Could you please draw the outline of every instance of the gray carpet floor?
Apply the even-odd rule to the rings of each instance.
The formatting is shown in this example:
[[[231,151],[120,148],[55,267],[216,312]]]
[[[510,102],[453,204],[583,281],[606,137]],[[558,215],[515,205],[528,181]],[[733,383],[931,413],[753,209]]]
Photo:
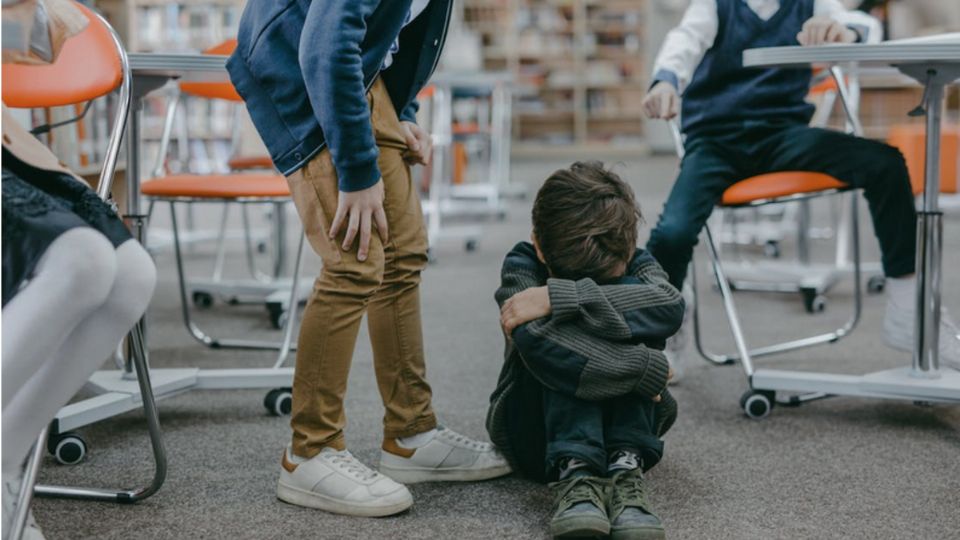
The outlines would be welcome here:
[[[681,408],[680,419],[666,438],[666,459],[649,474],[651,496],[671,538],[746,539],[804,538],[935,539],[960,538],[960,407],[839,397],[794,408],[777,408],[769,418],[758,422],[744,418],[737,401],[747,385],[740,367],[713,367],[691,356],[683,379],[674,391]],[[255,539],[344,538],[544,538],[550,503],[548,488],[512,477],[476,484],[427,484],[411,486],[416,501],[409,513],[386,519],[347,518],[290,506],[275,499],[278,459],[290,433],[286,419],[269,416],[261,404],[264,390],[193,391],[161,401],[160,410],[170,463],[168,479],[159,494],[137,505],[122,505],[46,499],[35,502],[35,513],[48,538],[232,538]],[[530,198],[511,202],[506,220],[485,223],[478,250],[467,254],[458,239],[442,239],[434,248],[435,261],[425,273],[422,290],[428,373],[435,392],[435,405],[443,424],[474,437],[486,439],[483,423],[488,398],[500,367],[503,346],[493,297],[502,256],[516,241],[528,238],[530,200],[540,182],[563,161],[515,162],[512,176],[530,187]],[[141,413],[135,411],[82,429],[90,450],[85,463],[64,467],[47,458],[41,472],[41,481],[74,485],[140,485],[153,471]],[[172,253],[162,249],[157,255],[161,283],[150,311],[150,345],[154,367],[263,367],[273,364],[271,353],[206,349],[190,339],[180,321]],[[867,296],[861,326],[846,341],[764,360],[763,365],[858,374],[908,363],[909,356],[886,349],[880,338],[884,296]],[[752,345],[835,327],[846,318],[853,288],[843,282],[832,292],[826,313],[808,315],[795,295],[737,294]],[[376,463],[382,410],[375,384],[370,349],[365,329],[359,339],[347,399],[349,448],[366,463]],[[647,219],[643,238],[656,219],[674,173],[675,159],[647,158],[617,165],[636,190]],[[217,306],[198,315],[200,324],[217,335],[279,337],[270,327],[261,306]],[[945,303],[958,312],[960,224],[955,216],[946,219]],[[707,341],[720,350],[732,344],[716,293],[708,289],[701,294]],[[198,244],[189,258],[191,272],[201,273],[212,264],[213,248]],[[242,274],[239,242],[230,248],[232,273]],[[876,241],[866,232],[865,258],[877,261]],[[198,207],[197,222],[215,224],[215,213]],[[817,243],[818,257],[829,255],[829,243]],[[161,229],[167,221],[163,207],[154,222]],[[699,265],[700,283],[709,283],[704,264]],[[318,262],[310,257],[306,271],[315,273]],[[787,242],[784,257],[793,255]]]

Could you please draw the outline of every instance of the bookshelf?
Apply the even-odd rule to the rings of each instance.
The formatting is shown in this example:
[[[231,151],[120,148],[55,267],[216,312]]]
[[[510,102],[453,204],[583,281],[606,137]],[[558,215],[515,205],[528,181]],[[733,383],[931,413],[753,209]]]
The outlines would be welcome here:
[[[629,152],[644,148],[641,101],[647,87],[648,71],[644,50],[645,0],[463,0],[465,26],[481,36],[484,69],[511,72],[517,81],[514,110],[514,132],[518,152],[543,153],[559,147],[576,147]]]
[[[240,18],[246,0],[95,0],[95,5],[115,28],[129,52],[198,53],[227,39],[236,37]],[[228,172],[227,165],[239,113],[233,104],[217,100],[195,99],[182,96],[168,154],[167,166],[170,172],[189,171],[199,173]],[[142,121],[143,175],[150,176],[158,152],[167,100],[173,88],[160,91],[145,100]]]

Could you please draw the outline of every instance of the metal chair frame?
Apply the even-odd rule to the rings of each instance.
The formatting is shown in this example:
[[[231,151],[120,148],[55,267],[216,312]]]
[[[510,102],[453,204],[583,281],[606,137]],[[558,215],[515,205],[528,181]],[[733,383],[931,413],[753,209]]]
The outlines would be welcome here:
[[[154,459],[154,473],[150,483],[142,487],[130,489],[35,485],[37,475],[48,434],[57,424],[56,420],[41,433],[28,459],[14,522],[9,539],[19,539],[23,532],[30,503],[33,495],[47,497],[131,503],[137,502],[149,497],[158,491],[166,478],[167,460],[150,378],[147,355],[141,319],[131,330],[127,340],[128,357],[136,369],[136,377],[141,391],[143,408],[147,423]],[[122,78],[118,87],[118,104],[97,189],[98,196],[105,201],[109,200],[121,144],[130,115],[132,99],[132,78],[126,52],[115,30],[99,15],[82,7],[92,24],[101,24],[109,33],[120,62]]]
[[[753,207],[799,201],[807,201],[820,197],[850,193],[850,211],[853,260],[854,304],[851,316],[841,327],[829,332],[752,349],[748,349],[732,294],[732,287],[724,269],[716,236],[707,222],[704,229],[713,271],[736,346],[736,354],[717,354],[707,350],[701,333],[699,311],[699,296],[696,278],[696,267],[692,260],[689,274],[694,295],[694,341],[699,354],[709,363],[716,365],[730,365],[737,361],[741,363],[748,378],[754,373],[753,358],[761,357],[838,341],[851,333],[858,323],[862,312],[861,267],[859,230],[858,201],[854,194],[857,190],[853,188],[843,189],[831,189],[810,193],[802,193],[781,197],[754,201],[736,207]],[[856,135],[863,132],[859,121],[848,104],[848,95],[842,72],[837,66],[829,70],[837,83],[840,96],[848,122]],[[824,397],[824,394],[792,397],[789,404]],[[681,141],[677,137],[676,141],[678,154],[682,157],[683,149]],[[674,123],[675,136],[680,134]]]

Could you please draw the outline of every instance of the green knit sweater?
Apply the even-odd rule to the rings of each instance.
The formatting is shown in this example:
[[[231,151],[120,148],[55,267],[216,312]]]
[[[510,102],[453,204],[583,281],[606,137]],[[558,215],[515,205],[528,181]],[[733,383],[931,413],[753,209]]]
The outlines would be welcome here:
[[[684,306],[682,295],[668,283],[666,274],[647,252],[638,249],[624,277],[602,285],[588,278],[575,281],[550,278],[544,265],[538,261],[533,245],[522,241],[506,256],[501,273],[501,285],[495,295],[499,305],[526,288],[548,285],[552,315],[519,326],[506,343],[505,360],[487,415],[487,428],[492,441],[505,456],[515,471],[537,480],[544,480],[544,456],[546,443],[543,424],[542,391],[544,387],[586,400],[599,401],[632,393],[648,398],[661,394],[662,399],[656,407],[657,435],[662,435],[672,425],[677,413],[676,402],[665,388],[669,366],[662,351],[666,339],[677,331],[682,321]]]

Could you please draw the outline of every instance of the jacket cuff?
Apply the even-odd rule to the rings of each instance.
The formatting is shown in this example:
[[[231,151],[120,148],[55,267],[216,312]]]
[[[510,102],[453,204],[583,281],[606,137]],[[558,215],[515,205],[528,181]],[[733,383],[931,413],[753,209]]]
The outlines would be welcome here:
[[[344,192],[351,192],[360,191],[371,187],[379,181],[381,176],[376,160],[370,162],[346,167],[337,166],[338,184],[339,191]]]
[[[857,39],[854,43],[866,43],[869,36],[869,27],[865,25],[855,24],[847,24],[846,26],[857,34]]]
[[[413,100],[405,107],[404,107],[399,116],[399,120],[404,121],[415,123],[417,122],[416,115],[419,109],[419,104],[417,100]]]
[[[647,368],[642,378],[638,379],[635,389],[636,392],[643,396],[651,398],[662,393],[666,389],[669,370],[669,364],[664,354],[660,351],[650,349]]]
[[[650,87],[651,88],[659,82],[664,81],[670,84],[679,92],[679,79],[675,72],[665,69],[659,69],[654,74]]]
[[[579,314],[579,299],[576,286],[576,282],[569,280],[551,278],[547,280],[548,291],[551,307],[552,318],[557,321],[563,321],[573,319]]]

